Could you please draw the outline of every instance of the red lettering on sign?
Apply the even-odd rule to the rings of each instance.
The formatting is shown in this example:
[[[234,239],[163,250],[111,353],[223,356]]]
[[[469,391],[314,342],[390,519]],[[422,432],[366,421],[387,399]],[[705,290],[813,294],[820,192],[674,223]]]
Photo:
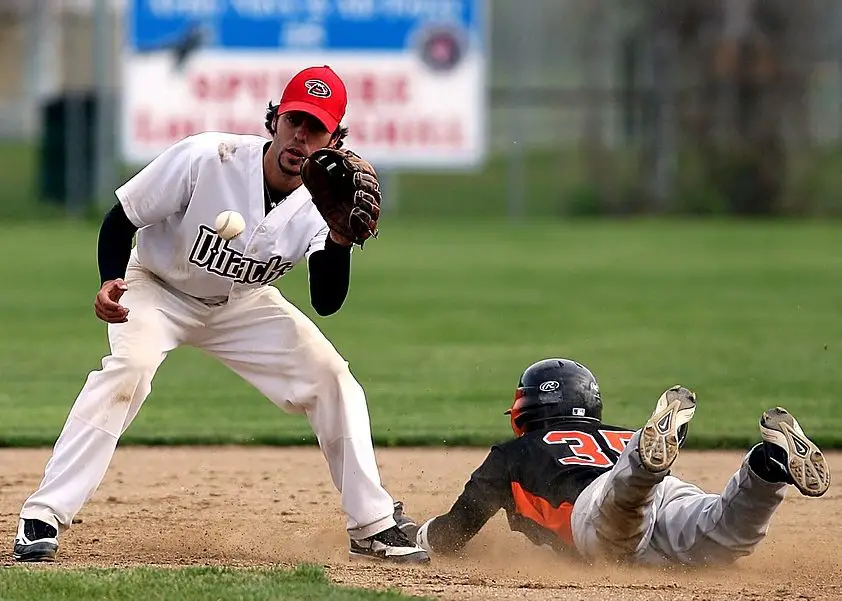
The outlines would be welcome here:
[[[349,122],[350,131],[354,141],[361,144],[392,147],[439,148],[458,148],[464,144],[464,134],[461,122],[456,119],[442,120],[429,117],[404,119],[398,118],[374,119],[366,119],[358,118]]]
[[[295,73],[285,71],[253,70],[246,68],[239,70],[227,69],[195,70],[188,73],[188,87],[195,100],[218,102],[230,101],[244,96],[250,99],[264,103],[271,99],[277,103],[284,88]],[[411,102],[411,83],[407,74],[400,73],[355,72],[343,75],[351,105],[370,107],[385,105],[405,105]]]
[[[251,98],[265,103],[272,94],[269,90],[269,76],[265,73],[251,73],[244,78],[244,82],[246,90]]]
[[[212,125],[212,128],[221,131],[242,134],[247,134],[269,136],[265,129],[263,121],[257,118],[250,118],[246,116],[239,117],[230,115],[221,117],[216,124]]]
[[[395,80],[393,90],[393,100],[395,103],[404,104],[408,103],[410,99],[409,94],[409,80],[404,76],[400,76]]]
[[[146,144],[154,144],[169,145],[191,135],[201,132],[204,128],[204,122],[200,117],[170,116],[153,117],[148,111],[142,111],[135,116],[134,125],[137,141]]]
[[[230,101],[242,95],[262,103],[278,93],[270,89],[270,77],[268,73],[219,71],[211,73],[199,72],[192,73],[188,76],[189,88],[196,99],[204,101]]]
[[[356,101],[357,97],[362,103],[369,104],[374,104],[376,101],[375,79],[371,76],[363,76],[359,83],[358,93],[353,96]]]
[[[364,105],[368,107],[376,105],[396,105],[407,104],[410,100],[410,89],[408,76],[400,74],[356,73],[349,76],[345,79],[349,98],[351,103]]]
[[[189,76],[189,87],[193,96],[200,100],[206,100],[210,92],[210,84],[206,76],[201,73],[200,73]]]

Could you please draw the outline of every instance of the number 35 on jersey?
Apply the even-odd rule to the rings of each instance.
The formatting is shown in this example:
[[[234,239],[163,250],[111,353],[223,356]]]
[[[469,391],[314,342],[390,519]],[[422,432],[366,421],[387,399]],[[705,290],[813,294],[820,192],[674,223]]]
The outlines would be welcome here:
[[[618,455],[622,453],[634,433],[630,431],[605,430],[599,429],[597,433],[600,439],[592,434],[576,430],[563,431],[559,430],[550,431],[542,438],[545,443],[551,445],[566,445],[572,455],[560,458],[559,462],[564,465],[575,465],[606,468],[614,466],[614,461],[604,450],[610,450]]]

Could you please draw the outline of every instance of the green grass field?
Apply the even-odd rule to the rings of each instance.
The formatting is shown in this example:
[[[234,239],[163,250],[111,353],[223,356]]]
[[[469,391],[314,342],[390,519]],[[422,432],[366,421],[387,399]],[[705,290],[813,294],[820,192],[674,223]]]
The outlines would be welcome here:
[[[642,422],[663,389],[677,382],[695,389],[701,398],[689,446],[742,446],[756,439],[758,414],[768,406],[785,405],[825,445],[842,446],[842,417],[836,409],[842,390],[841,224],[661,221],[450,224],[411,223],[385,219],[381,237],[355,253],[351,296],[338,316],[314,319],[342,353],[367,391],[375,439],[380,444],[484,444],[510,435],[504,414],[521,370],[535,359],[555,355],[574,356],[591,367],[600,378],[607,421],[636,426]],[[87,224],[11,225],[1,238],[3,294],[0,298],[0,443],[7,445],[48,445],[53,442],[84,379],[107,351],[105,328],[92,314],[92,299],[99,285],[95,262],[96,225]],[[286,415],[211,358],[194,349],[178,349],[163,364],[146,405],[123,439],[127,443],[310,443],[314,440],[304,419]],[[305,270],[298,268],[279,284],[286,295],[313,316],[307,302]]]
[[[43,601],[47,599],[78,599],[88,601],[126,601],[140,599],[147,601],[205,601],[209,599],[224,599],[228,601],[272,601],[280,599],[291,601],[309,601],[317,599],[327,601],[396,601],[409,598],[391,590],[375,591],[330,585],[322,568],[304,565],[294,570],[269,569],[265,570],[242,570],[215,568],[183,568],[178,570],[155,568],[133,568],[48,571],[22,568],[0,569],[0,601]]]

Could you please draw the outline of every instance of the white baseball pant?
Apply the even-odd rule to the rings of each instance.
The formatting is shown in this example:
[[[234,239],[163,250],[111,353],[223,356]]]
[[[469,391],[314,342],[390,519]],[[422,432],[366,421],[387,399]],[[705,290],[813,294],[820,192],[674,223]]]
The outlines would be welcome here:
[[[210,306],[171,288],[132,261],[125,276],[128,288],[120,302],[130,310],[127,323],[108,325],[111,354],[102,360],[102,369],[90,373],[71,410],[47,464],[40,487],[24,503],[20,517],[39,519],[64,531],[99,486],[113,457],[119,437],[128,428],[151,390],[152,379],[168,352],[183,344],[206,350],[259,390],[286,413],[306,413],[329,467],[334,485],[340,492],[350,538],[363,539],[393,526],[393,500],[381,484],[372,441],[365,394],[349,370],[348,365],[317,327],[274,287],[263,287],[222,305]]]
[[[639,430],[629,442],[615,466],[590,484],[575,502],[571,520],[575,546],[584,558],[613,558],[648,564],[678,563],[691,565],[726,564],[751,553],[766,535],[772,516],[785,497],[787,484],[765,482],[749,469],[747,454],[736,474],[732,476],[721,494],[706,493],[696,486],[664,473],[654,474],[642,467],[637,450],[640,434]]]

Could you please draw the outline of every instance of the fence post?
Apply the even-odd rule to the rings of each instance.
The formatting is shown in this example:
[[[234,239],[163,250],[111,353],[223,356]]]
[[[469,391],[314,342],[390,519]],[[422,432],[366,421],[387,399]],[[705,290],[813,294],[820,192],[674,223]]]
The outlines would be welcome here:
[[[114,99],[111,91],[111,76],[112,64],[111,57],[114,51],[111,34],[109,4],[107,0],[95,0],[93,19],[93,38],[92,42],[95,91],[95,128],[94,181],[95,207],[102,211],[112,204],[113,198],[111,194],[116,173],[115,148],[114,142],[115,122],[113,106]]]
[[[527,17],[538,11],[525,9],[516,12],[518,22],[511,24],[514,30],[529,33],[517,36],[517,43],[514,49],[516,70],[512,96],[508,107],[510,134],[508,149],[508,190],[507,213],[510,221],[518,221],[523,217],[525,200],[527,194],[526,161],[527,124],[525,108],[529,101],[529,72],[531,67],[530,52],[534,47],[538,32],[530,26],[534,23]]]
[[[656,26],[651,57],[654,114],[653,151],[653,166],[651,184],[651,190],[654,207],[658,212],[666,212],[670,207],[674,186],[677,154],[674,85],[674,64],[677,47],[676,35],[673,29],[663,22],[663,18],[656,18]]]

